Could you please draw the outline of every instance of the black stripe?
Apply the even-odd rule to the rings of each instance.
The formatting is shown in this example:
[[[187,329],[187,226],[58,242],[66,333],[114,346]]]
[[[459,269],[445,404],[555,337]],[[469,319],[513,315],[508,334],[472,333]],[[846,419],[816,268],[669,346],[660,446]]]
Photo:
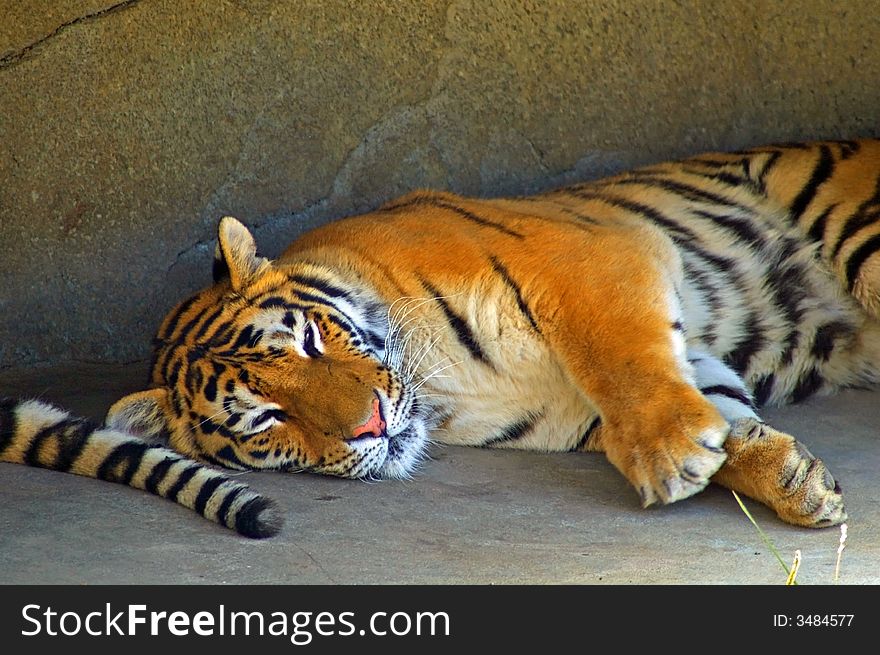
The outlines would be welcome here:
[[[67,471],[86,445],[88,438],[96,429],[96,425],[90,421],[78,418],[67,418],[45,428],[39,431],[32,439],[23,459],[25,464],[63,471]],[[53,438],[57,449],[55,461],[45,461],[40,459],[40,452],[46,442]]]
[[[235,318],[224,322],[215,329],[214,333],[205,345],[212,350],[218,350],[222,347],[227,346],[236,333]]]
[[[191,418],[199,430],[206,435],[211,435],[217,433],[228,439],[234,439],[238,436],[234,432],[227,428],[224,423],[219,423],[199,414],[194,414]]]
[[[757,250],[762,249],[767,243],[767,238],[750,220],[743,218],[730,216],[720,215],[702,210],[694,210],[694,214],[711,221],[717,225],[733,233],[737,239],[752,246]]]
[[[291,330],[295,327],[296,323],[296,317],[292,311],[286,311],[282,319],[282,323]]]
[[[299,274],[292,274],[287,277],[292,281],[311,288],[327,296],[334,298],[340,298],[347,299],[351,297],[350,292],[323,280],[310,276]]]
[[[759,313],[752,311],[744,325],[742,337],[730,352],[725,355],[724,362],[740,375],[744,376],[752,358],[766,346],[768,340],[761,328]]]
[[[503,443],[508,443],[522,438],[531,432],[536,426],[539,420],[543,418],[543,413],[534,414],[530,413],[524,419],[505,428],[497,435],[484,442],[481,446],[488,447]]]
[[[234,450],[231,445],[227,445],[215,453],[215,456],[225,462],[225,465],[233,468],[246,469],[251,468],[238,458]]]
[[[730,172],[722,172],[710,176],[711,179],[730,186],[739,187],[746,185],[752,186],[750,179]]]
[[[845,271],[845,281],[848,288],[851,292],[858,277],[862,266],[868,259],[880,249],[880,232],[870,237],[857,247],[850,255],[847,261]]]
[[[64,430],[77,421],[77,419],[71,418],[66,418],[48,426],[38,431],[31,439],[22,461],[29,466],[51,468],[50,463],[45,463],[40,460],[40,451],[46,441],[52,438],[56,438],[59,442]]]
[[[646,217],[687,240],[696,241],[696,235],[685,227],[668,218],[650,206],[607,194],[573,188],[566,191],[571,195],[584,200],[602,202],[608,205],[618,207]]]
[[[0,398],[0,455],[12,444],[16,431],[17,420],[15,414],[15,410],[19,402],[12,398]]]
[[[750,157],[743,157],[739,159],[718,160],[707,158],[696,157],[682,161],[680,169],[687,174],[720,181],[725,184],[738,187],[754,184],[749,171]]]
[[[807,234],[811,240],[818,241],[823,240],[828,219],[830,215],[837,207],[839,203],[833,203],[824,210],[817,218],[810,227]]]
[[[229,350],[234,352],[245,346],[254,347],[250,345],[254,340],[254,326],[248,323],[239,333],[235,341]]]
[[[450,326],[455,333],[459,341],[468,351],[472,357],[492,367],[492,365],[479,344],[477,339],[465,320],[461,316],[454,312],[438,290],[425,280],[421,280],[424,287],[441,308]]]
[[[736,159],[715,159],[711,157],[703,155],[697,155],[699,156],[692,157],[684,161],[683,163],[696,163],[709,168],[715,168],[717,169],[724,168],[738,164]]]
[[[96,477],[103,480],[129,485],[132,478],[138,469],[147,450],[158,447],[157,445],[132,441],[117,446],[103,461],[97,471]],[[120,465],[124,467],[121,473],[117,469]]]
[[[851,337],[855,330],[854,326],[840,321],[835,321],[823,325],[818,328],[814,336],[813,345],[811,349],[811,355],[815,358],[824,361],[828,360],[835,346],[837,339],[841,337]]]
[[[429,205],[444,209],[454,213],[461,217],[484,227],[489,227],[507,235],[522,239],[524,235],[503,225],[487,219],[465,209],[444,201],[438,198],[426,196],[422,196],[403,203],[382,208],[382,211],[391,212],[414,205]]]
[[[699,245],[700,240],[695,233],[675,221],[654,208],[647,205],[622,198],[594,192],[573,190],[571,194],[583,199],[600,201],[611,206],[615,206],[640,215],[654,222],[668,230],[671,234],[669,235],[678,246],[689,251],[720,269],[726,272],[733,273],[736,269],[736,263],[733,259],[721,256],[707,251]],[[737,275],[734,284],[738,281],[741,276]]]
[[[178,348],[154,338],[152,343],[153,349],[153,355],[150,367],[150,378],[148,378],[148,383],[158,371],[161,375],[163,380],[167,379],[168,367],[172,361],[177,361],[176,352]]]
[[[743,390],[723,385],[715,385],[699,389],[702,394],[707,396],[712,395],[720,395],[737,401],[750,408],[754,408],[752,401]]]
[[[189,335],[206,315],[207,310],[207,306],[200,311],[189,321],[181,327],[179,333],[175,336],[175,340],[179,343],[186,340]]]
[[[724,305],[719,294],[719,289],[710,278],[708,274],[703,271],[686,257],[683,257],[683,268],[685,272],[685,278],[688,282],[692,282],[703,294],[707,305],[713,317],[717,317],[720,311],[724,310]]]
[[[197,392],[201,387],[204,379],[201,369],[193,364],[203,356],[203,353],[191,351],[187,353],[187,357],[190,361],[190,365],[185,374],[184,384],[190,396],[195,396]]]
[[[184,404],[182,400],[185,397],[175,388],[171,388],[171,393],[172,409],[176,417],[179,418],[183,417],[184,413]]]
[[[152,373],[158,370],[161,374],[163,379],[168,379],[168,368],[171,363],[179,360],[178,351],[178,347],[170,344],[154,340],[153,344],[155,356],[154,354],[155,365],[150,369]]]
[[[246,488],[241,485],[237,485],[227,492],[217,512],[217,521],[227,526],[228,514],[233,502]]]
[[[174,483],[168,490],[165,497],[176,502],[179,494],[182,490],[190,481],[203,467],[197,464],[193,464],[180,473],[177,479]]]
[[[88,443],[89,438],[98,427],[94,422],[84,419],[80,419],[67,430],[61,437],[58,444],[58,450],[55,461],[52,465],[52,469],[65,472],[69,471],[73,464],[78,458]]]
[[[193,509],[201,515],[205,515],[205,509],[208,502],[211,497],[220,485],[227,481],[225,477],[219,475],[206,481],[200,489],[195,501]]]
[[[176,387],[182,365],[182,361],[180,359],[176,359],[173,365],[169,374],[164,376],[166,382],[168,387],[171,388]]]
[[[718,194],[707,191],[696,186],[663,177],[664,172],[644,171],[630,172],[630,177],[608,181],[608,185],[640,184],[653,187],[658,187],[692,201],[706,202],[738,209],[744,212],[752,213],[751,209],[735,201]],[[607,183],[599,182],[594,184],[603,186]]]
[[[198,294],[191,297],[179,305],[176,310],[174,310],[171,316],[165,323],[166,326],[158,335],[160,339],[167,339],[173,335],[179,323],[183,316],[199,298]]]
[[[840,150],[840,158],[844,160],[848,159],[859,151],[862,145],[858,141],[846,140],[840,140],[832,142],[839,146]]]
[[[797,403],[811,396],[821,388],[824,382],[823,378],[817,369],[812,368],[801,377],[791,395],[791,403]]]
[[[272,296],[260,302],[258,306],[260,309],[283,308],[287,308],[288,302],[286,298],[278,296]]]
[[[215,399],[216,401],[217,393],[217,389],[218,375],[213,375],[209,377],[209,378],[204,387],[203,392],[205,399],[212,403]]]
[[[345,319],[329,313],[326,315],[326,319],[341,329],[344,333],[352,335],[363,340],[363,337],[359,329]]]
[[[848,240],[864,228],[874,225],[880,217],[880,208],[875,207],[862,207],[855,213],[848,218],[839,232],[836,236],[837,239],[831,252],[831,257],[836,258]]]
[[[595,225],[602,225],[603,223],[597,219],[567,207],[561,206],[558,208],[565,214],[570,215],[577,219],[581,225],[577,225],[582,229],[589,230],[588,226]]]
[[[303,291],[299,289],[293,289],[292,291],[297,297],[304,302],[331,308],[338,314],[345,315],[341,309],[328,298]],[[305,309],[312,309],[312,307],[308,307]]]
[[[807,298],[810,287],[807,272],[801,264],[794,262],[793,258],[801,244],[791,239],[786,239],[781,245],[778,265],[768,267],[766,278],[765,287],[773,293],[775,306],[779,309],[788,323],[789,332],[785,340],[785,349],[782,354],[781,363],[786,364],[791,363],[799,334],[799,325],[804,312],[803,301]]]
[[[601,417],[598,415],[594,417],[581,436],[577,444],[570,449],[571,452],[582,451],[586,448],[585,447],[597,428],[601,426]]]
[[[826,144],[820,147],[820,153],[819,158],[807,183],[795,198],[790,207],[791,217],[793,221],[798,222],[816,195],[820,186],[833,174],[835,165],[833,155],[831,149]]]
[[[220,380],[220,376],[226,371],[226,366],[218,362],[212,361],[211,364],[214,368],[214,374],[209,376],[202,391],[205,396],[204,398],[210,402],[217,400],[217,384]]]
[[[368,344],[372,347],[374,351],[379,352],[383,351],[385,346],[384,337],[372,330],[366,329],[366,335]]]
[[[782,153],[779,151],[775,151],[770,153],[758,153],[762,155],[767,154],[767,158],[761,170],[755,175],[752,178],[758,188],[759,192],[766,195],[766,183],[767,177],[771,171],[775,166],[780,158]]]
[[[154,466],[152,471],[146,479],[144,489],[153,494],[159,495],[158,487],[167,475],[169,470],[173,465],[181,460],[181,458],[169,456]]]
[[[282,280],[274,280],[270,282],[264,280],[259,289],[259,292],[254,292],[257,290],[252,290],[252,293],[246,299],[249,306],[254,307],[260,298],[271,295],[275,295],[279,293],[286,293],[289,288],[288,279]],[[245,305],[240,307],[242,310],[246,309]]]
[[[837,236],[837,241],[834,246],[831,254],[832,258],[836,257],[847,239],[866,226],[873,222],[877,217],[880,212],[880,175],[875,179],[873,195],[861,203],[856,211],[845,221],[843,226]]]
[[[757,406],[763,406],[769,399],[773,392],[775,384],[775,374],[770,374],[757,380],[753,386],[753,395]]]
[[[201,339],[214,324],[223,313],[226,308],[222,305],[221,305],[207,317],[199,329],[193,337],[193,340],[197,342]]]
[[[217,468],[228,468],[224,463],[212,456],[204,453],[200,453],[199,460]]]
[[[535,331],[541,335],[541,331],[534,317],[524,299],[519,285],[513,280],[506,268],[494,255],[490,257],[493,268],[501,277],[507,286],[513,291],[519,308],[521,312],[527,319]]]

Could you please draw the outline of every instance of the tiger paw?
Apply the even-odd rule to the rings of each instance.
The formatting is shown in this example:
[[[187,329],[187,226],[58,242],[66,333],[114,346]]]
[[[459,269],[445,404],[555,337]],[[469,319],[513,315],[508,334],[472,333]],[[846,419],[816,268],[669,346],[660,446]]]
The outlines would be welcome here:
[[[792,524],[808,527],[826,527],[840,524],[847,519],[841,489],[823,462],[817,458],[802,444],[792,437],[754,419],[741,419],[732,426],[725,448],[728,454],[728,461],[715,477],[716,481],[762,502],[772,508],[782,520]]]
[[[725,462],[727,455],[723,447],[728,430],[727,424],[713,410],[690,417],[689,421],[682,421],[682,414],[677,414],[665,423],[655,422],[650,423],[651,428],[638,430],[640,438],[606,438],[605,446],[608,457],[638,491],[643,508],[656,503],[668,504],[696,494],[708,485],[712,476]]]

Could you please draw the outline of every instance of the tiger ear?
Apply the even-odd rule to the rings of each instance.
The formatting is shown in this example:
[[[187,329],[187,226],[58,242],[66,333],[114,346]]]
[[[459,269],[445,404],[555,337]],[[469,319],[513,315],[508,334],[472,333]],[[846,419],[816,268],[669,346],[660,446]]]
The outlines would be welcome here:
[[[170,391],[166,388],[159,388],[130,394],[115,402],[110,408],[105,420],[106,427],[132,434],[146,441],[152,441],[159,440],[167,442],[170,432],[170,426],[167,418],[170,410]]]
[[[256,244],[252,235],[244,225],[236,219],[230,216],[226,216],[220,220],[218,232],[218,240],[213,267],[213,278],[215,283],[228,278],[233,290],[238,291],[250,281],[268,265],[268,259],[256,255]]]

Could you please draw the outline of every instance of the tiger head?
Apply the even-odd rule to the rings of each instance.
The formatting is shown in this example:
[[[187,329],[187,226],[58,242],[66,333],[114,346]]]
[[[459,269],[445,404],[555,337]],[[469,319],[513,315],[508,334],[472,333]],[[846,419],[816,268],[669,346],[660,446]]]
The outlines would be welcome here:
[[[228,217],[221,220],[214,269],[215,284],[178,305],[165,318],[156,337],[150,389],[121,399],[110,408],[106,424],[148,438],[165,440],[174,449],[193,458],[229,468],[303,470],[351,478],[388,478],[408,476],[422,458],[431,424],[410,380],[389,362],[388,309],[369,288],[340,279],[338,272],[307,262],[281,265],[258,256],[253,237],[239,221]]]

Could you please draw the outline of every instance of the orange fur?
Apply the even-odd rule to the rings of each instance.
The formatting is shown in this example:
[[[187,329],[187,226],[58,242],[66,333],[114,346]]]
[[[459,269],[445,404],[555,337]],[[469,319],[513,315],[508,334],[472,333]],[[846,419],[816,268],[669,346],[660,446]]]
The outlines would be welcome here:
[[[159,330],[150,390],[118,400],[108,415],[108,428],[166,442],[174,451],[207,463],[235,468],[303,469],[348,477],[405,477],[418,462],[429,438],[453,444],[603,452],[639,492],[643,505],[689,497],[714,480],[771,505],[784,520],[800,525],[825,526],[846,519],[839,488],[822,463],[793,438],[762,424],[750,402],[787,402],[880,378],[880,222],[880,141],[771,146],[735,153],[710,153],[526,198],[468,199],[444,192],[417,191],[365,215],[339,220],[301,236],[275,262],[260,257],[248,229],[230,217],[220,222],[216,268],[218,283],[172,309]],[[98,440],[73,463],[66,461],[67,439],[88,439],[87,429],[65,427],[63,412],[0,404],[0,425],[8,418],[16,433],[0,457],[118,480],[169,495],[226,525],[246,522],[245,532],[268,533],[257,519],[264,504],[234,520],[234,493],[215,497],[220,480],[150,454],[153,468],[140,467],[146,451],[128,442]]]

